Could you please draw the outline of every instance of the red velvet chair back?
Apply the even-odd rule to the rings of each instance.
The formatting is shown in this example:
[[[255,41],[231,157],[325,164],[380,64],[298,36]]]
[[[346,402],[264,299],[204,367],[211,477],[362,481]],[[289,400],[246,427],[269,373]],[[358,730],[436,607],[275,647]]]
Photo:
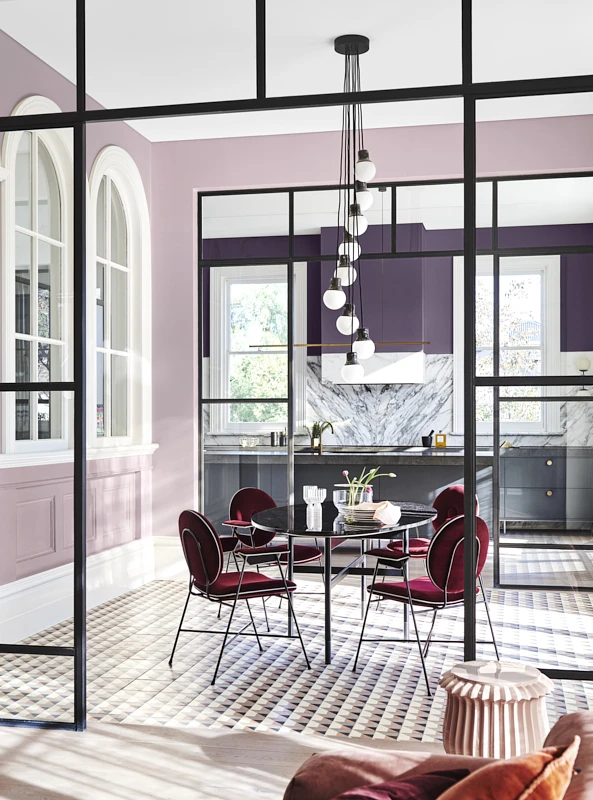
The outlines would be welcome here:
[[[464,515],[448,520],[432,538],[427,557],[427,571],[430,578],[437,587],[448,594],[462,593],[464,588]],[[480,575],[484,567],[489,547],[489,533],[487,525],[481,518],[476,517],[477,556],[476,577]]]
[[[237,491],[230,501],[229,510],[229,519],[247,522],[251,523],[252,516],[261,511],[276,508],[276,504],[273,498],[262,490],[254,487],[246,487]],[[275,536],[275,532],[269,532],[254,528],[244,531],[236,527],[235,532],[240,541],[249,546],[263,546],[269,543]]]
[[[436,532],[441,528],[444,523],[451,519],[464,514],[464,485],[454,485],[444,489],[437,497],[434,502],[433,506],[437,512],[437,516],[433,521],[433,526]],[[476,499],[476,515],[479,515],[479,504],[477,496]]]
[[[179,517],[179,531],[185,558],[191,575],[199,587],[204,589],[209,585],[213,584],[220,575],[223,568],[223,550],[218,534],[208,519],[198,512],[190,510],[184,510]]]

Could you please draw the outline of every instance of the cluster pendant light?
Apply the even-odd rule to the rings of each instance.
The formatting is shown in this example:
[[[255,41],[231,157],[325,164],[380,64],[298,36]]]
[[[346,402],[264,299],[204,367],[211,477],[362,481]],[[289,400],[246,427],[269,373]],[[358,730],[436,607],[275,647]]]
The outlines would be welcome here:
[[[344,381],[351,383],[360,382],[364,377],[364,368],[360,361],[371,358],[376,348],[364,323],[362,281],[362,270],[353,266],[362,253],[358,238],[368,229],[368,221],[363,212],[372,207],[373,197],[367,185],[375,176],[376,168],[365,147],[361,105],[357,103],[346,103],[343,108],[340,163],[338,215],[337,264],[330,285],[323,295],[324,305],[333,310],[344,309],[336,322],[337,329],[341,334],[350,338],[350,349],[341,373]],[[352,34],[338,37],[334,43],[335,51],[345,58],[344,82],[343,89],[345,94],[361,92],[359,56],[369,50],[369,41],[367,37]],[[358,317],[355,302],[356,288],[358,292]]]

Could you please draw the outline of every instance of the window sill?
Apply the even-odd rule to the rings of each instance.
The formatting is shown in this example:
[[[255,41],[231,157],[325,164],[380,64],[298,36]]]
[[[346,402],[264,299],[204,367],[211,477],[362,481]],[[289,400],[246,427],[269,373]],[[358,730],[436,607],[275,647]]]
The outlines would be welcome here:
[[[72,463],[74,459],[73,450],[63,450],[59,451],[35,452],[24,453],[0,454],[0,469],[5,469],[38,466],[46,466],[55,464]],[[149,444],[96,448],[87,448],[87,461],[106,459],[151,455],[157,450],[158,444],[153,443]]]

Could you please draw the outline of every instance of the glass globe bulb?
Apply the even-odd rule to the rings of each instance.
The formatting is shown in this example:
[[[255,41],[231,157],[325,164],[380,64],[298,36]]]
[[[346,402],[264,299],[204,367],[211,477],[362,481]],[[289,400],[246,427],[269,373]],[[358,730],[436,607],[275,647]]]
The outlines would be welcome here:
[[[591,369],[591,363],[590,359],[585,356],[582,356],[575,361],[576,369],[584,373]]]
[[[356,202],[359,204],[361,211],[365,211],[372,207],[374,197],[365,183],[356,180]]]
[[[332,281],[329,288],[324,292],[323,299],[324,305],[331,310],[337,310],[343,307],[346,301],[346,294],[341,288],[341,286],[332,286],[333,280]]]
[[[370,159],[368,150],[359,150],[358,159],[355,166],[355,178],[360,181],[367,183],[375,177],[376,171],[376,166]]]
[[[349,214],[345,225],[347,232],[354,236],[364,234],[368,227],[368,221],[361,212],[359,204],[357,203],[351,205]]]
[[[372,339],[366,338],[367,339],[356,340],[352,346],[354,351],[360,360],[371,358],[375,351],[375,345]]]
[[[342,367],[341,374],[344,381],[348,383],[358,383],[364,378],[364,367],[358,363],[357,353],[351,352],[347,354],[346,364]]]
[[[361,251],[360,245],[352,235],[345,230],[344,237],[344,241],[338,246],[338,256],[348,256],[350,262],[354,262],[360,257]]]
[[[343,313],[337,318],[336,325],[337,329],[342,335],[350,336],[359,328],[359,321],[354,312],[354,308],[352,304],[346,304]]]
[[[357,276],[357,271],[352,265],[348,267],[338,266],[336,269],[336,276],[340,279],[343,286],[348,286],[352,284],[356,280]]]

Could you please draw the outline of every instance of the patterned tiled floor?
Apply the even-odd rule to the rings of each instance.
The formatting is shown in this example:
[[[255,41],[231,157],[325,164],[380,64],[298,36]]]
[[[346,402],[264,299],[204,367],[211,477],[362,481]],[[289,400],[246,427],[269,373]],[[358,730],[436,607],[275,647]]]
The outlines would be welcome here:
[[[217,636],[182,634],[172,670],[167,663],[186,592],[185,583],[158,581],[126,594],[88,612],[89,663],[88,668],[89,718],[104,721],[265,731],[281,730],[428,741],[439,740],[446,694],[436,686],[441,673],[464,656],[461,644],[433,645],[427,661],[434,698],[427,698],[418,655],[412,644],[363,645],[358,673],[351,672],[360,629],[359,589],[342,583],[334,592],[335,661],[328,667],[323,662],[323,598],[303,593],[308,589],[319,592],[319,584],[299,582],[300,590],[295,603],[313,669],[307,671],[298,641],[264,639],[264,652],[260,655],[254,638],[239,637],[226,649],[216,687],[210,685],[221,639]],[[550,666],[593,669],[592,594],[493,591],[491,606],[503,658]],[[63,720],[72,719],[72,679],[70,659],[0,655],[0,716]],[[552,722],[563,713],[593,707],[593,682],[558,681],[547,705]],[[367,636],[399,636],[402,625],[402,610],[387,602],[380,610],[371,610]],[[217,606],[193,598],[186,620],[188,627],[221,628],[225,622],[216,620]],[[462,616],[460,610],[441,614],[435,635],[441,639],[462,639]],[[72,622],[65,622],[30,639],[38,643],[72,643]],[[274,600],[267,605],[273,628],[280,631],[287,617]],[[479,606],[479,639],[487,639],[483,606]],[[252,606],[257,621],[263,623],[261,601],[253,601]],[[479,657],[493,658],[492,647],[480,647]],[[429,615],[421,615],[422,631],[427,632]]]

